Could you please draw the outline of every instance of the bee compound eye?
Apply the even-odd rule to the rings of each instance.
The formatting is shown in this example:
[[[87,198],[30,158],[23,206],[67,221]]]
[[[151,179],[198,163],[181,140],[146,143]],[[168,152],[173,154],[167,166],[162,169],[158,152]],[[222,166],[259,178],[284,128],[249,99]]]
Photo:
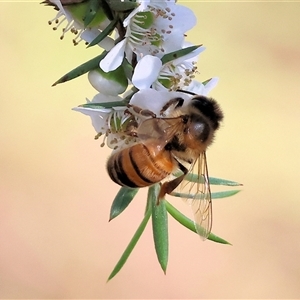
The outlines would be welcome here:
[[[208,139],[210,131],[210,129],[209,125],[205,122],[201,121],[202,122],[194,122],[190,124],[189,130],[190,134],[194,137],[194,139],[199,141],[204,142]]]

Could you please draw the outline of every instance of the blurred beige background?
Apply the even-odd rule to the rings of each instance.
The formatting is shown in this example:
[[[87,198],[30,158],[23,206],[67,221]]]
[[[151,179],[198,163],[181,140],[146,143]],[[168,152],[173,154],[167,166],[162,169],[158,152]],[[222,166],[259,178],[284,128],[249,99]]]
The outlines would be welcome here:
[[[225,122],[208,154],[210,175],[235,180],[244,183],[243,191],[234,197],[222,200],[215,200],[213,232],[230,241],[234,246],[227,246],[201,240],[194,234],[184,229],[173,220],[169,220],[170,254],[167,276],[163,275],[156,258],[149,225],[122,271],[108,284],[106,280],[141,220],[145,203],[146,191],[141,191],[127,210],[117,219],[108,224],[109,209],[118,187],[109,180],[105,172],[105,162],[109,152],[93,140],[94,132],[87,117],[70,110],[85,101],[85,97],[92,98],[95,92],[84,76],[69,83],[52,88],[51,84],[63,74],[98,53],[96,48],[87,50],[82,44],[74,48],[69,34],[62,43],[59,39],[59,32],[53,32],[47,21],[54,17],[54,11],[35,2],[14,2],[0,3],[1,70],[0,109],[0,298],[295,298],[300,298],[300,200],[299,196],[300,68],[300,3],[200,2],[185,1],[185,4],[194,9],[199,19],[197,27],[189,33],[189,40],[197,44],[202,43],[207,47],[198,64],[201,80],[219,75],[221,81],[211,94],[220,102],[225,114]],[[172,202],[184,208],[175,198]]]

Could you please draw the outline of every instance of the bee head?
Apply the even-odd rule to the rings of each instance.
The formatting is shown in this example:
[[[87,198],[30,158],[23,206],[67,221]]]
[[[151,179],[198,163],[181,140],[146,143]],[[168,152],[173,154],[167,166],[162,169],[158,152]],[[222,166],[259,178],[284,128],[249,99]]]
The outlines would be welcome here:
[[[213,129],[218,129],[221,121],[223,120],[223,113],[220,108],[218,104],[214,99],[205,97],[205,96],[200,95],[196,95],[196,96],[192,98],[190,105],[199,111],[212,122]]]

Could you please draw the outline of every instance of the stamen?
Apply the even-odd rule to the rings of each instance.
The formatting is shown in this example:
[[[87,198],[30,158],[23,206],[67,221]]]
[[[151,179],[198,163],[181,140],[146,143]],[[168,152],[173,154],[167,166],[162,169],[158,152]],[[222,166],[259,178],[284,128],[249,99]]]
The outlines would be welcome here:
[[[104,136],[103,141],[100,145],[100,147],[104,147],[105,146],[105,142],[108,136],[108,132],[106,132]]]
[[[102,135],[104,133],[100,132],[99,133],[98,132],[94,138],[95,140],[99,139]]]
[[[63,23],[67,20],[66,17],[62,17],[64,18],[59,21],[59,19],[57,19],[55,20],[55,24],[58,24],[52,28],[54,29],[52,30],[57,30],[61,25]]]
[[[117,117],[117,113],[115,110],[113,114],[114,121],[115,131],[118,132]]]
[[[59,22],[59,18],[64,15],[62,14],[64,13],[62,13],[59,11],[54,18],[48,21],[48,24],[51,25],[52,25],[53,21],[54,22],[57,24]]]
[[[63,40],[65,36],[66,33],[70,31],[72,33],[77,36],[74,36],[76,37],[72,39],[73,45],[78,45],[82,40],[82,38],[80,38],[81,33],[85,30],[83,29],[79,29],[74,26],[76,21],[72,20],[69,21],[65,15],[60,11],[59,11],[56,16],[56,17],[51,20],[48,21],[48,24],[51,25],[55,22],[56,25],[51,29],[56,30],[62,25],[60,24],[67,22],[67,26],[66,27],[62,29],[62,34],[60,37],[61,40]]]

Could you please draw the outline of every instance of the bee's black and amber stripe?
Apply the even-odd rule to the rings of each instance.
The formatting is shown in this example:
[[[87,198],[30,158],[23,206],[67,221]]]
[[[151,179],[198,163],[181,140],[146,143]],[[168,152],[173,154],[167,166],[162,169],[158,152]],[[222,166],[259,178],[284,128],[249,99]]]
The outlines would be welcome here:
[[[125,186],[133,188],[150,186],[161,181],[169,175],[170,175],[174,167],[174,162],[170,152],[168,151],[162,151],[155,154],[155,149],[151,144],[146,146],[143,144],[137,144],[133,146],[112,154],[107,163],[107,170],[110,177],[113,181],[122,186]]]

